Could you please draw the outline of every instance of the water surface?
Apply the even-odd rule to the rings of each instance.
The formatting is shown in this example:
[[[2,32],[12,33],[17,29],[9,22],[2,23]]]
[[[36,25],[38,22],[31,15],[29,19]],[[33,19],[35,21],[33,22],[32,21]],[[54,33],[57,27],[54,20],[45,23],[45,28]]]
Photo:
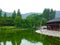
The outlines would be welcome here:
[[[14,30],[10,31],[11,30],[6,31],[4,30],[0,31],[0,45],[60,45],[60,40],[59,42],[60,38],[49,36],[44,35],[36,33],[34,30],[32,30],[28,29],[30,30],[25,30],[13,31]],[[4,33],[4,31],[5,31],[5,32]]]

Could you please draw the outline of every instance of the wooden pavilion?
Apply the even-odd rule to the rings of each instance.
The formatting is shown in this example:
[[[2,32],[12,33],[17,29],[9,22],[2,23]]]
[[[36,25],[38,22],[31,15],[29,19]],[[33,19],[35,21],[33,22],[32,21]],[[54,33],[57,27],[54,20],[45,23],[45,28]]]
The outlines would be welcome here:
[[[60,30],[60,18],[55,18],[57,19],[53,19],[47,22],[47,30]]]

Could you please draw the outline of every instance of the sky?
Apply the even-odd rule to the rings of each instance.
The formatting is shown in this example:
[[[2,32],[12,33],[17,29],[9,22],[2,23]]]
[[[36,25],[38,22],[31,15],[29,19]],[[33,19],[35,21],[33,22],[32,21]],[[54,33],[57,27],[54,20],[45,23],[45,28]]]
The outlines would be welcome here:
[[[0,8],[4,11],[9,12],[13,12],[15,9],[17,11],[19,8],[22,14],[32,12],[39,12],[37,13],[44,12],[42,11],[46,8],[49,8],[55,10],[60,10],[60,0],[0,0]]]

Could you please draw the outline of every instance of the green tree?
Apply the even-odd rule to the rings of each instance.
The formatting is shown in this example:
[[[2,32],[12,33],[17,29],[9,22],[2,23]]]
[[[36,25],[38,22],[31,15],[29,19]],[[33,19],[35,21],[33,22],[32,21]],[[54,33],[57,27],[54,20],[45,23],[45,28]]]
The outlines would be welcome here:
[[[29,20],[30,24],[30,26],[32,26],[34,28],[38,28],[40,25],[41,19],[42,21],[43,15],[41,14],[31,14],[25,19]]]
[[[44,9],[43,14],[45,19],[46,17],[49,21],[50,15],[50,10],[48,9]]]
[[[16,15],[16,11],[14,9],[14,12],[12,14],[12,18],[15,19]]]
[[[42,26],[46,25],[47,19],[45,18],[44,17],[41,21],[41,25],[44,25]]]
[[[50,15],[51,19],[55,18],[56,11],[53,11],[53,9],[50,10]]]
[[[20,11],[20,9],[18,9],[17,14],[18,17],[19,15],[21,19],[22,17]]]
[[[21,20],[20,16],[16,16],[15,20],[14,21],[15,26],[17,27],[21,27],[21,23],[22,19]]]
[[[20,11],[20,9],[18,9],[17,14],[15,15],[17,15],[14,21],[15,26],[18,27],[22,27],[22,17]]]
[[[52,9],[44,9],[43,14],[45,19],[46,18],[48,20],[50,20],[54,18],[55,18],[55,11]]]
[[[0,9],[0,17],[2,17],[2,9]]]
[[[7,13],[5,11],[4,16],[4,18],[7,18]]]

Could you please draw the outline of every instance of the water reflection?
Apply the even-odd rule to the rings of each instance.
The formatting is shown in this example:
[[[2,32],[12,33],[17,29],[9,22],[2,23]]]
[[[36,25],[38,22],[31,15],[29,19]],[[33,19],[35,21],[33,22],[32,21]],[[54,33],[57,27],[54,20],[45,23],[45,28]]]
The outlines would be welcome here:
[[[22,38],[21,43],[20,45],[43,45],[41,42],[33,43],[25,39],[23,39]],[[11,41],[6,41],[6,44],[5,45],[12,45]],[[3,42],[1,42],[0,45],[4,45]]]
[[[0,45],[43,45],[41,44],[46,45],[60,45],[59,41],[60,43],[60,41],[57,40],[60,39],[59,37],[58,39],[50,36],[51,37],[47,36],[38,34],[33,30],[20,30],[18,31],[13,32],[11,31],[10,33],[6,32],[0,32]],[[7,43],[7,41],[8,41],[8,42]],[[40,44],[40,42],[41,42],[41,43]]]
[[[21,43],[22,39],[25,39],[33,43],[37,42],[41,42],[40,41],[39,37],[40,39],[40,35],[35,33],[33,30],[28,31],[30,30],[20,30],[22,31],[17,31],[12,33],[10,32],[11,33],[5,32],[1,32],[0,35],[0,42],[1,44],[0,45],[19,45],[23,43]],[[7,41],[8,41],[8,42],[7,43]]]
[[[41,42],[33,43],[25,39],[24,38],[21,42],[21,45],[43,45]]]
[[[5,45],[12,45],[11,41],[7,41]],[[2,43],[1,41],[0,45],[4,45],[3,41]]]

